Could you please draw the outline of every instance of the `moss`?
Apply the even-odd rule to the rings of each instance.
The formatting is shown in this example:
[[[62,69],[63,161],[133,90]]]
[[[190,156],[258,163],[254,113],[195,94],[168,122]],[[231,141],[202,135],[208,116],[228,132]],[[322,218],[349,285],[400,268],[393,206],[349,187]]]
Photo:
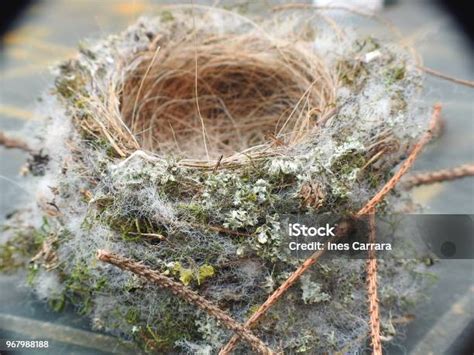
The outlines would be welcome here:
[[[49,299],[48,303],[51,309],[56,312],[62,312],[65,308],[66,302],[66,298],[64,294],[62,293],[58,295],[50,299]]]
[[[255,304],[255,305],[250,306],[247,312],[247,317],[249,318],[254,314],[257,312],[261,305],[259,304]]]
[[[176,351],[175,344],[177,341],[185,339],[199,339],[199,336],[196,331],[195,326],[195,317],[191,316],[184,318],[175,316],[182,302],[174,300],[174,304],[166,306],[166,313],[158,319],[151,323],[145,323],[146,325],[139,330],[134,336],[142,346],[146,352],[155,353],[173,353]]]
[[[9,232],[13,234],[13,237],[9,239],[4,243],[0,245],[0,272],[11,272],[21,268],[25,268],[28,264],[30,259],[40,251],[44,241],[48,237],[50,230],[48,220],[44,217],[41,227],[37,229],[30,228],[25,230],[18,230],[9,226],[3,226],[3,233]]]
[[[381,48],[379,41],[375,38],[371,36],[368,36],[368,37],[361,39],[356,40],[355,43],[355,47],[358,52],[364,52],[366,53],[374,51]]]
[[[392,85],[396,82],[404,79],[406,75],[406,66],[404,65],[399,65],[401,66],[396,66],[392,68],[387,69],[385,75],[385,79],[386,85]]]
[[[390,101],[391,105],[391,113],[394,114],[405,111],[407,108],[407,102],[402,92],[398,91],[396,91],[391,97]]]
[[[366,180],[370,188],[376,188],[379,186],[380,186],[382,179],[383,178],[379,172],[370,170],[370,167],[366,174]]]
[[[24,251],[26,248],[20,246],[20,242],[22,238],[15,238],[4,243],[0,245],[0,272],[12,271],[25,266],[25,262],[23,258],[18,259],[18,255],[21,256],[25,256]]]
[[[96,53],[94,53],[89,47],[88,49],[87,43],[81,42],[79,42],[78,47],[79,52],[88,58],[92,61],[95,61],[97,58]]]
[[[165,11],[161,11],[160,16],[161,21],[165,23],[168,22],[174,21],[175,18],[174,17],[171,11],[167,10],[163,10]]]
[[[62,97],[66,99],[72,99],[73,105],[80,108],[83,103],[83,99],[78,97],[82,96],[83,97],[88,95],[85,89],[86,79],[82,71],[78,62],[68,61],[59,67],[61,74],[57,78],[55,82],[55,87],[58,94]]]
[[[209,211],[205,209],[203,205],[199,203],[191,202],[189,203],[181,203],[177,205],[178,210],[183,213],[183,217],[189,217],[196,222],[206,224],[209,220]]]
[[[86,144],[94,150],[98,152],[105,153],[106,156],[110,158],[116,158],[118,157],[117,153],[113,147],[108,139],[102,137],[98,138],[91,133],[90,131],[82,129],[80,132],[81,136]],[[91,120],[91,118],[86,115],[82,115],[81,120]]]
[[[140,217],[128,216],[113,216],[109,217],[105,216],[105,221],[113,230],[117,231],[124,241],[131,242],[135,242],[141,240],[145,240],[151,243],[158,243],[163,239],[163,235],[166,235],[166,231],[159,225],[150,218],[141,216]]]
[[[34,285],[34,284],[40,268],[37,263],[33,263],[28,266],[27,279],[27,284],[31,286]]]
[[[97,280],[92,276],[90,266],[84,261],[79,261],[74,266],[72,270],[68,273],[63,272],[62,276],[64,279],[65,290],[59,299],[64,298],[64,303],[69,302],[76,307],[77,311],[80,315],[88,315],[92,311],[93,303],[93,297],[95,293],[103,290],[107,282],[105,277],[102,277]]]
[[[331,165],[331,169],[338,177],[343,178],[348,176],[352,174],[356,170],[361,168],[365,165],[366,161],[365,155],[363,152],[355,151],[351,150],[339,157],[334,161],[333,161]]]
[[[336,64],[336,69],[339,74],[339,78],[344,85],[355,88],[355,89],[359,90],[366,81],[368,76],[368,72],[363,62],[356,60],[341,60]]]
[[[128,323],[133,325],[139,323],[140,316],[140,312],[137,308],[133,307],[130,307],[127,311],[124,317],[124,318],[127,322]]]

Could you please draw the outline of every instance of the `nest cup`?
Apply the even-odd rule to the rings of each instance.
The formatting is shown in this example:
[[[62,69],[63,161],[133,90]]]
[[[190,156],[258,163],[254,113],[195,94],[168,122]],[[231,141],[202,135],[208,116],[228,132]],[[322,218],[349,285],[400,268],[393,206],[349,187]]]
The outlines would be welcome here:
[[[318,56],[287,41],[278,42],[263,38],[257,34],[221,35],[197,30],[183,38],[178,35],[164,40],[158,35],[153,44],[157,49],[142,53],[136,58],[137,68],[127,74],[121,96],[121,112],[123,121],[128,125],[143,149],[163,156],[173,154],[187,158],[202,160],[217,159],[221,156],[228,157],[240,152],[257,153],[270,150],[276,141],[281,146],[289,146],[297,144],[313,133],[321,119],[325,117],[335,105],[335,79]]]
[[[193,16],[206,18],[189,21],[180,17],[189,16],[189,9],[174,8],[172,20],[167,17],[158,33],[148,32],[146,46],[137,44],[132,53],[122,47],[119,54],[113,53],[115,65],[104,65],[105,74],[85,78],[86,84],[91,84],[91,92],[85,93],[86,111],[93,119],[83,119],[79,123],[86,130],[111,142],[118,155],[124,157],[136,150],[146,151],[150,155],[165,157],[174,156],[183,164],[198,167],[210,166],[220,159],[224,165],[240,162],[243,154],[255,158],[272,155],[306,141],[335,113],[337,88],[339,80],[337,69],[329,67],[312,46],[309,29],[299,29],[294,23],[279,36],[270,35],[268,30],[239,15],[197,7]],[[182,28],[170,26],[166,22],[179,20]],[[99,97],[93,87],[99,87]],[[300,41],[305,35],[308,41]],[[94,102],[98,96],[101,102]]]

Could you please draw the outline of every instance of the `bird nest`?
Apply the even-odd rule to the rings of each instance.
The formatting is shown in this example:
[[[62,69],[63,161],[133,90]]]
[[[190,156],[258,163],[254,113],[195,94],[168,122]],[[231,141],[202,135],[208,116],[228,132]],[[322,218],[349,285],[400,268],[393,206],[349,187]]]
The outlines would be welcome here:
[[[70,303],[92,319],[94,327],[136,342],[147,351],[178,352],[217,351],[233,334],[215,320],[215,313],[204,307],[198,312],[188,296],[175,298],[130,273],[96,262],[96,250],[107,249],[138,261],[178,284],[178,296],[191,290],[231,315],[236,322],[244,322],[303,260],[282,253],[281,216],[303,214],[309,216],[330,212],[342,215],[355,212],[388,181],[393,170],[416,141],[425,126],[426,109],[418,105],[422,79],[411,51],[398,44],[394,34],[382,27],[379,40],[342,25],[346,18],[341,10],[289,11],[277,12],[265,20],[253,20],[229,11],[193,6],[162,11],[157,17],[144,18],[121,34],[81,46],[79,56],[59,66],[55,84],[55,94],[46,103],[52,105],[51,118],[39,144],[45,156],[38,179],[38,207],[31,212],[36,238],[28,248],[38,253],[30,267],[30,284],[57,310]],[[309,270],[269,311],[252,333],[274,350],[309,353],[356,350],[365,347],[369,323],[366,316],[365,261],[332,258]],[[387,257],[379,265],[382,338],[391,340],[397,333],[393,323],[418,296],[418,277],[422,262]],[[396,209],[394,196],[382,206],[387,213]],[[247,342],[238,347],[239,351],[249,351]]]

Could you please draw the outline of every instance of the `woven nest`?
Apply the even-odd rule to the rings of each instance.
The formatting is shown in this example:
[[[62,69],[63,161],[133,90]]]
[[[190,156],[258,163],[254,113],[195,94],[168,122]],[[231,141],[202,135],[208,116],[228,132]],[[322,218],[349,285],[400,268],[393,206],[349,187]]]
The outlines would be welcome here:
[[[40,248],[31,269],[31,285],[58,310],[70,302],[83,314],[89,315],[95,328],[135,341],[148,352],[215,352],[233,335],[208,314],[130,274],[96,261],[96,249],[107,249],[139,261],[190,288],[228,312],[237,321],[244,322],[302,261],[281,253],[281,216],[287,214],[350,213],[355,211],[387,181],[395,167],[421,133],[427,112],[419,105],[421,78],[412,52],[398,44],[393,34],[377,40],[342,25],[344,11],[281,11],[261,22],[219,9],[177,7],[140,21],[123,33],[82,47],[77,58],[59,66],[48,131],[40,143],[48,162],[38,178],[38,206],[32,213]],[[365,286],[365,260],[328,259],[308,271],[269,312],[253,333],[276,351],[313,353],[364,349],[368,327]],[[418,281],[424,266],[415,259],[405,261],[386,258],[379,265],[382,336],[389,340],[398,334],[391,320],[402,315],[418,295]],[[387,213],[395,209],[394,197],[383,206]],[[251,351],[244,342],[237,349],[242,352]]]

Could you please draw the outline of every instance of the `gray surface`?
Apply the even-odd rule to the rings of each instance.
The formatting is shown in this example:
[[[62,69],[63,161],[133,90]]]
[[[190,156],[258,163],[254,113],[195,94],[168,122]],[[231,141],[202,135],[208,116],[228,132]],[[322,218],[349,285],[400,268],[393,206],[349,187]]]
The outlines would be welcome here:
[[[15,132],[21,129],[26,124],[42,118],[33,114],[35,99],[52,82],[47,67],[56,61],[66,58],[74,53],[74,45],[85,37],[95,37],[122,29],[134,22],[138,15],[149,10],[148,1],[45,1],[32,8],[14,33],[7,38],[7,44],[0,58],[0,129]],[[408,39],[412,39],[427,66],[464,79],[474,80],[473,59],[455,25],[428,1],[407,1],[384,10],[384,15],[393,21]],[[415,165],[416,170],[432,170],[474,161],[474,119],[473,90],[429,77],[426,83],[428,94],[424,100],[430,104],[437,101],[442,102],[446,128],[445,134],[427,149]],[[449,344],[455,339],[448,331],[428,341],[422,338],[429,333],[450,309],[451,305],[467,294],[474,283],[474,265],[472,260],[444,260],[433,267],[440,275],[439,283],[433,289],[429,300],[418,308],[416,320],[409,325],[405,340],[390,349],[390,353],[409,352],[423,343],[424,349],[438,355],[443,347],[439,344]],[[0,311],[80,327],[87,327],[87,323],[70,314],[55,314],[47,310],[46,306],[35,301],[25,287],[19,287],[21,278],[0,276]],[[427,211],[433,213],[474,213],[474,186],[472,178],[452,183],[421,188],[414,191],[415,199],[427,207]],[[15,151],[7,151],[0,147],[0,215],[10,212],[16,203],[25,193],[9,180],[21,182],[18,171],[24,161],[25,154]],[[459,322],[474,318],[472,307],[466,307],[460,317]],[[58,344],[58,352],[77,352],[78,348],[68,348]],[[94,353],[89,350],[80,350],[84,353]],[[263,7],[263,2],[252,6]]]

